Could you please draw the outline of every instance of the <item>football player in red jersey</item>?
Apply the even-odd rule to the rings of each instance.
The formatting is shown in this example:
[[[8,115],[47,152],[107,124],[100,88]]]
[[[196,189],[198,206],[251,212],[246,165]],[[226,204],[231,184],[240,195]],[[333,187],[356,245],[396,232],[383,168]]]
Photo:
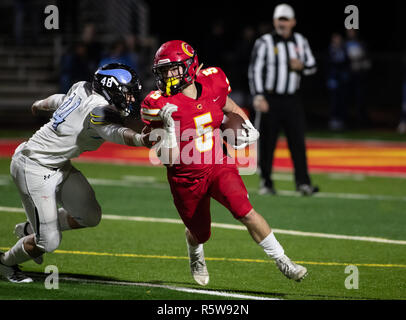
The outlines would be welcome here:
[[[204,257],[203,244],[209,239],[211,232],[210,199],[214,198],[228,209],[238,221],[244,224],[252,237],[276,263],[281,272],[289,278],[299,281],[306,277],[307,271],[305,267],[295,264],[284,254],[284,250],[275,237],[270,227],[264,218],[254,210],[249,200],[247,191],[235,164],[230,162],[222,147],[222,140],[219,128],[225,115],[229,113],[237,113],[245,120],[244,127],[246,134],[237,137],[240,142],[250,144],[258,140],[259,134],[242,110],[228,95],[232,91],[229,82],[223,71],[217,67],[212,67],[201,70],[195,50],[188,43],[178,40],[165,42],[156,52],[153,68],[159,90],[151,92],[142,102],[141,115],[149,129],[162,128],[165,133],[157,148],[158,155],[167,167],[167,175],[176,208],[186,227],[186,236],[191,272],[195,281],[201,285],[205,285],[210,281]]]

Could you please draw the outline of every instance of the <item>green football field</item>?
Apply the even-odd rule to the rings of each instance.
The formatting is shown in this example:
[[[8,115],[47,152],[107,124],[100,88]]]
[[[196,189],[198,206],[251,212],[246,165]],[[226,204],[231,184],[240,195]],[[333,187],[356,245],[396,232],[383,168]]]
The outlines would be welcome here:
[[[305,280],[299,283],[286,279],[238,221],[224,208],[212,200],[212,237],[205,245],[205,254],[211,282],[205,287],[197,286],[190,275],[183,227],[172,202],[164,168],[82,163],[73,163],[89,180],[103,209],[103,219],[98,227],[64,232],[61,245],[54,253],[46,255],[42,266],[31,261],[22,265],[22,270],[34,278],[34,283],[17,285],[0,280],[0,299],[116,299],[153,300],[280,299],[308,300],[323,299],[406,299],[406,179],[336,174],[312,174],[314,183],[321,186],[323,192],[313,197],[300,197],[293,189],[292,174],[276,172],[275,181],[279,196],[261,196],[257,194],[258,176],[243,176],[254,208],[266,218],[290,258],[307,267],[309,274]],[[0,250],[4,251],[15,243],[14,225],[25,220],[18,193],[9,175],[10,159],[0,158]],[[56,266],[59,273],[58,289],[46,289],[47,266]]]

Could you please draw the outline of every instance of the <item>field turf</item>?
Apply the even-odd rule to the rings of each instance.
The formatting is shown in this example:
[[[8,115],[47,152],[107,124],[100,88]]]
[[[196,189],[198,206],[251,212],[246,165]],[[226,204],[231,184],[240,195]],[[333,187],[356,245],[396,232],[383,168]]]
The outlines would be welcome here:
[[[309,276],[300,283],[286,279],[249,235],[224,207],[212,200],[212,222],[222,224],[213,226],[211,239],[205,244],[205,254],[211,282],[205,287],[197,286],[190,275],[183,226],[180,222],[171,198],[164,168],[100,164],[73,162],[92,183],[105,216],[98,227],[64,232],[61,245],[54,253],[46,255],[42,266],[30,261],[22,265],[22,270],[33,276],[35,283],[18,285],[0,281],[0,300],[28,299],[99,300],[163,300],[240,299],[259,298],[304,300],[391,299],[406,300],[406,179],[357,175],[312,174],[314,183],[320,185],[323,193],[314,197],[300,197],[293,189],[292,175],[288,173],[276,173],[275,180],[279,196],[261,196],[257,194],[258,175],[243,176],[253,205],[267,220],[275,230],[276,235],[290,257],[308,268]],[[4,251],[15,243],[14,225],[25,220],[17,190],[9,175],[10,158],[0,158],[0,250]],[[45,289],[45,268],[50,265],[57,266],[60,278],[58,291]],[[348,265],[356,265],[359,277],[358,289],[349,289],[345,287],[346,278],[354,274],[345,272]]]

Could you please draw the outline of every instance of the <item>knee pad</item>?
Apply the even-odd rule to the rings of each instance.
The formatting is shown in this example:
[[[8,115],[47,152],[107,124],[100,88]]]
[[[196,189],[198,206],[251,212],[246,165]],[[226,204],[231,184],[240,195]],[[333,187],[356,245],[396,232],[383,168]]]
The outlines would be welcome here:
[[[36,236],[35,240],[36,244],[37,247],[46,253],[50,253],[57,249],[59,247],[62,237],[62,233],[57,230],[53,230],[55,231],[46,232]]]
[[[193,233],[194,237],[195,237],[199,244],[202,244],[208,241],[211,235],[211,231],[210,230],[206,232],[201,232],[197,234]]]

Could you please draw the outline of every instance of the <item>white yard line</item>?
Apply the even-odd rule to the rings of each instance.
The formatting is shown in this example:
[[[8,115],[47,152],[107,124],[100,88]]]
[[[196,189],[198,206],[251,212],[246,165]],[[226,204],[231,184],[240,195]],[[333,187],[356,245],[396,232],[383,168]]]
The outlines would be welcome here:
[[[354,236],[333,234],[323,233],[307,232],[294,230],[290,230],[278,229],[274,228],[273,231],[279,234],[286,234],[296,236],[334,239],[349,240],[391,244],[406,245],[406,240],[395,240],[383,238],[374,237]],[[107,220],[136,221],[143,222],[168,223],[177,224],[184,224],[180,219],[160,218],[147,217],[133,216],[123,216],[117,215],[103,214],[103,219]],[[212,222],[212,227],[227,229],[238,230],[246,230],[245,226],[239,225],[219,223]],[[20,208],[6,207],[0,207],[0,212],[24,212],[24,209]]]
[[[144,188],[146,185],[151,188],[162,189],[167,189],[170,187],[165,183],[161,183],[157,182],[156,178],[152,176],[124,176],[122,180],[114,179],[88,178],[89,183],[93,185],[103,186],[124,187],[128,187],[135,188],[140,187]],[[313,197],[318,198],[350,199],[355,200],[373,200],[396,201],[406,201],[406,197],[399,196],[383,195],[354,194],[352,193],[334,193],[320,192],[313,195]],[[277,194],[280,196],[295,197],[301,197],[300,192],[285,190],[277,190]],[[7,179],[0,176],[0,185],[7,185],[12,182],[10,178]],[[258,193],[258,188],[246,188],[250,193]],[[289,180],[284,174],[279,175],[277,180]]]
[[[83,279],[71,277],[60,277],[61,280],[80,282],[88,283],[92,283],[112,285],[121,285],[134,286],[154,288],[160,288],[175,291],[191,293],[208,295],[225,297],[242,299],[259,300],[282,300],[275,298],[270,298],[259,296],[247,295],[211,290],[194,289],[192,288],[180,287],[165,285],[146,283],[141,283],[118,281],[97,280],[89,279]]]

